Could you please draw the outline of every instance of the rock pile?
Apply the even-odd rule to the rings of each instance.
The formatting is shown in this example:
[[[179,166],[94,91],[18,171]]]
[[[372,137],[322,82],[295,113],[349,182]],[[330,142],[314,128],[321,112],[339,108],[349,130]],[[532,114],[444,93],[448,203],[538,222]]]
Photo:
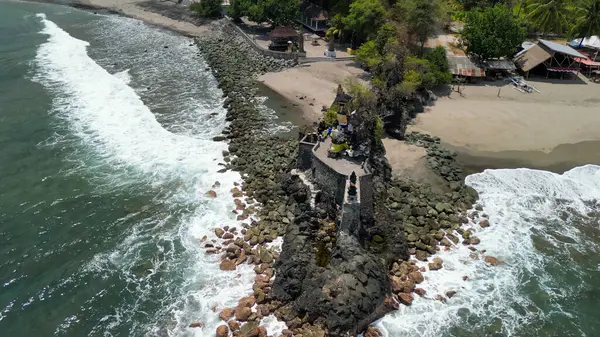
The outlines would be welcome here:
[[[225,160],[223,171],[231,169],[242,172],[244,179],[243,185],[232,190],[234,198],[240,197],[242,189],[246,197],[261,204],[260,208],[249,207],[242,210],[242,214],[238,216],[238,220],[245,220],[255,210],[261,220],[252,224],[245,235],[249,241],[260,243],[269,242],[283,234],[283,225],[293,220],[301,210],[296,209],[296,202],[290,202],[290,197],[281,189],[281,181],[285,181],[289,175],[282,177],[292,167],[297,149],[297,141],[292,139],[281,139],[268,135],[265,131],[266,119],[257,107],[257,101],[255,95],[257,90],[255,77],[262,72],[278,70],[290,65],[290,61],[273,59],[256,53],[230,25],[227,20],[221,20],[214,23],[214,31],[198,39],[197,44],[218,82],[225,98],[223,106],[228,109],[226,118],[230,123],[221,136],[215,137],[215,140],[229,140],[229,150],[224,152]],[[306,198],[306,191],[294,196],[298,201]]]
[[[455,161],[456,153],[445,149],[440,143],[440,138],[417,132],[413,132],[405,135],[406,144],[412,144],[426,148],[428,165],[437,173],[446,180],[450,182],[459,182],[463,180],[464,176],[462,168]]]
[[[333,198],[318,195],[315,211],[305,213],[287,226],[281,256],[275,266],[277,276],[273,284],[272,293],[276,300],[289,304],[285,307],[286,315],[279,313],[279,318],[285,321],[291,330],[306,323],[323,330],[327,336],[333,336],[350,334],[355,335],[365,330],[370,323],[396,308],[396,304],[389,296],[390,286],[385,267],[378,255],[370,253],[361,246],[356,237],[343,231],[338,231],[330,255],[326,257],[323,265],[323,249],[318,247],[322,216],[332,212],[331,205],[321,201],[328,201]]]
[[[404,231],[408,245],[410,254],[415,256],[417,260],[427,261],[429,256],[436,253],[439,245],[449,247],[461,243],[467,245],[478,243],[478,239],[469,232],[464,230],[460,227],[468,222],[467,211],[477,199],[477,192],[466,185],[457,183],[451,184],[452,191],[445,194],[434,193],[430,187],[420,184],[400,179],[395,179],[389,192],[388,203],[392,210],[394,219],[404,224]]]

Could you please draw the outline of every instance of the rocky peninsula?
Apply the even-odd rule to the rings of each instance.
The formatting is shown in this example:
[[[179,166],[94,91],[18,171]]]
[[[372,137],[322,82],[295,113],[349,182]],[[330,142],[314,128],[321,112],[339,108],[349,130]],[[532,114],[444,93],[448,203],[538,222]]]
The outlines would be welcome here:
[[[370,154],[365,164],[372,175],[372,214],[360,217],[360,225],[351,231],[335,225],[341,213],[333,194],[309,187],[316,185],[307,174],[298,171],[298,140],[278,137],[267,132],[268,118],[258,109],[257,84],[259,76],[296,66],[293,60],[280,60],[258,54],[239,34],[227,19],[214,21],[197,29],[174,24],[175,15],[170,8],[171,14],[160,18],[169,22],[161,25],[196,37],[197,46],[206,60],[222,91],[229,125],[215,141],[227,141],[230,149],[224,153],[223,171],[234,170],[242,173],[243,183],[232,186],[233,209],[241,226],[214,228],[214,239],[204,238],[200,241],[207,253],[220,255],[220,270],[232,271],[242,264],[253,264],[256,275],[252,293],[240,299],[237,306],[219,311],[219,316],[224,322],[216,330],[216,336],[267,336],[267,329],[260,324],[262,319],[272,314],[288,326],[282,333],[287,336],[354,336],[361,333],[369,337],[380,336],[380,332],[370,324],[403,305],[411,305],[414,294],[435,300],[446,301],[456,293],[428,294],[417,286],[426,279],[425,273],[443,268],[443,261],[434,255],[441,249],[449,249],[458,244],[467,245],[475,252],[479,241],[467,227],[478,222],[482,227],[490,225],[485,214],[467,213],[477,198],[477,193],[463,183],[464,174],[455,160],[456,154],[441,147],[439,138],[419,133],[408,133],[405,142],[426,148],[428,166],[446,182],[443,194],[422,183],[392,176],[381,140],[373,138],[369,142]],[[137,13],[133,15],[124,10],[117,12],[137,17],[147,12],[153,17],[160,14],[160,9],[147,7],[124,8]],[[484,257],[491,264],[502,263],[491,257]],[[193,322],[189,328],[201,327],[203,322]],[[94,6],[117,8],[100,4],[95,1]],[[207,191],[207,196],[215,196],[215,191]],[[310,131],[301,130],[300,138]]]
[[[443,260],[432,257],[441,249],[449,249],[455,244],[476,245],[480,241],[462,227],[470,221],[467,213],[477,198],[477,192],[463,184],[463,173],[454,160],[455,154],[444,149],[437,138],[422,134],[407,134],[407,141],[427,148],[429,166],[447,181],[446,193],[433,192],[428,186],[405,179],[393,178],[380,141],[371,141],[371,153],[366,163],[373,175],[373,215],[361,218],[358,230],[349,231],[335,226],[339,213],[334,197],[325,191],[312,191],[306,183],[310,178],[296,171],[298,140],[278,138],[265,132],[266,121],[257,108],[256,93],[256,78],[261,74],[295,66],[291,61],[277,60],[256,54],[225,20],[212,23],[211,32],[197,39],[197,44],[210,66],[224,95],[229,125],[216,140],[230,142],[223,169],[242,172],[244,183],[231,189],[241,228],[216,228],[215,233],[219,239],[204,241],[208,253],[221,255],[221,270],[233,270],[242,263],[254,264],[256,275],[253,293],[240,300],[237,307],[223,310],[219,315],[224,322],[216,331],[216,336],[266,336],[266,329],[260,326],[261,319],[271,314],[287,324],[286,336],[353,336],[363,332],[367,336],[378,336],[379,332],[369,325],[401,305],[411,305],[414,294],[426,296],[425,291],[417,286],[426,279],[422,273],[442,268]],[[283,241],[280,251],[270,243],[281,237]],[[436,299],[445,301],[455,294],[436,294]],[[417,267],[418,261],[428,261],[428,267]]]

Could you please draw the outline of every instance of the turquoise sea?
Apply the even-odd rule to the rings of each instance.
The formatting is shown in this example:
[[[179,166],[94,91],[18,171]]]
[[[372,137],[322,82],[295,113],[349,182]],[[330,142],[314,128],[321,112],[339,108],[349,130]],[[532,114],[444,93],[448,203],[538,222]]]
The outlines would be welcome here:
[[[239,293],[250,290],[249,274],[234,278],[219,271],[215,256],[205,256],[199,241],[216,226],[234,223],[233,204],[228,192],[240,178],[237,173],[217,173],[226,145],[211,140],[225,126],[222,94],[190,39],[122,17],[93,14],[61,6],[0,1],[0,336],[162,336],[206,333],[202,329],[186,330],[191,321],[202,321],[213,333],[218,320],[214,310],[236,299]],[[217,199],[208,199],[203,195],[218,180]]]
[[[91,13],[57,5],[0,1],[0,336],[212,336],[219,323],[218,312],[250,293],[254,272],[247,266],[230,273],[218,270],[218,257],[204,254],[201,237],[213,238],[215,226],[236,225],[229,191],[240,177],[236,172],[218,173],[226,145],[211,140],[226,125],[222,94],[192,40],[129,18]],[[440,254],[445,264],[443,270],[426,273],[427,296],[377,322],[385,336],[443,337],[518,336],[527,337],[600,336],[600,227],[598,214],[600,195],[600,166],[581,166],[562,175],[525,169],[493,170],[469,176],[466,181],[480,192],[484,212],[490,216],[491,228],[475,229],[482,242],[479,248],[506,262],[491,268],[462,246]],[[445,304],[432,299],[434,295],[451,289],[458,293]],[[278,336],[283,328],[270,318],[264,321],[271,335]],[[216,200],[204,197],[218,180]],[[204,328],[187,328],[191,322],[203,322]]]

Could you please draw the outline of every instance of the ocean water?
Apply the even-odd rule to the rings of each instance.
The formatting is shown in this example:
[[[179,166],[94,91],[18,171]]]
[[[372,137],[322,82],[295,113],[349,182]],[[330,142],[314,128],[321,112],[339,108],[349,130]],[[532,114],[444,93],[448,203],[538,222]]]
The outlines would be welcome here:
[[[254,273],[248,266],[231,273],[219,271],[217,257],[204,254],[200,240],[205,235],[212,239],[215,226],[236,225],[232,199],[228,192],[241,177],[235,172],[217,173],[226,145],[210,140],[226,126],[222,95],[191,40],[128,18],[93,14],[61,6],[0,1],[0,336],[212,336],[219,323],[218,312],[251,292]],[[469,337],[492,336],[600,336],[597,308],[600,304],[600,232],[597,213],[600,196],[600,166],[581,166],[561,175],[535,170],[492,170],[467,177],[467,183],[479,191],[484,212],[490,217],[491,227],[483,229],[471,223],[482,243],[477,247],[506,262],[493,268],[470,256],[470,251],[463,246],[439,254],[445,262],[443,270],[425,273],[427,296],[377,322],[385,336],[446,336]],[[278,123],[276,114],[265,109],[273,118],[272,131],[289,131],[290,123]],[[284,326],[270,318],[264,319],[272,335],[278,336]],[[452,289],[458,293],[445,304],[431,298]],[[203,196],[218,181],[216,200]],[[197,320],[204,324],[203,328],[186,327]]]
[[[551,172],[526,169],[510,169],[490,170],[468,176],[465,182],[479,192],[483,212],[489,216],[491,227],[483,228],[472,222],[464,227],[473,229],[482,242],[476,247],[487,252],[475,255],[463,245],[438,254],[444,261],[443,270],[424,272],[426,280],[421,286],[428,292],[424,298],[416,298],[412,305],[382,319],[378,324],[387,336],[426,336],[489,337],[512,336],[533,337],[600,336],[600,322],[597,318],[600,302],[600,166],[587,165],[575,168],[560,175]],[[489,266],[482,259],[482,255],[490,255],[505,262],[501,266]],[[455,290],[457,294],[445,303],[434,300],[435,295]]]
[[[226,126],[222,95],[191,40],[126,18],[98,15],[54,5],[0,2],[0,236],[0,336],[205,336],[213,333],[218,323],[218,310],[237,302],[237,298],[250,292],[254,273],[248,268],[228,273],[219,270],[216,256],[205,255],[199,240],[206,234],[210,239],[216,226],[236,224],[230,190],[241,177],[235,172],[217,173],[226,144],[210,140]],[[215,200],[203,196],[216,181],[220,182]],[[187,329],[193,321],[203,322],[204,328]]]

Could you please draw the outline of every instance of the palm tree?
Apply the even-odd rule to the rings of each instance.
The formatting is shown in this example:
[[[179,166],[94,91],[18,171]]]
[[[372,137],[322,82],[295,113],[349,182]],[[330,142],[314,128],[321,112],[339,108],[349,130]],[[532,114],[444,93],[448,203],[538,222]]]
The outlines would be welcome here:
[[[596,35],[600,35],[600,0],[580,0],[580,3],[575,7],[574,11],[575,23],[569,33],[570,36],[576,38],[581,38],[580,47],[583,43],[584,38]]]
[[[340,14],[336,14],[329,22],[330,28],[326,31],[326,35],[329,41],[328,46],[328,51],[333,51],[335,50],[334,46],[334,42],[335,38],[341,39],[344,27],[343,22],[343,16]]]
[[[528,17],[534,23],[535,27],[543,33],[554,33],[559,34],[564,33],[569,22],[569,11],[568,0],[533,0],[527,5]]]

